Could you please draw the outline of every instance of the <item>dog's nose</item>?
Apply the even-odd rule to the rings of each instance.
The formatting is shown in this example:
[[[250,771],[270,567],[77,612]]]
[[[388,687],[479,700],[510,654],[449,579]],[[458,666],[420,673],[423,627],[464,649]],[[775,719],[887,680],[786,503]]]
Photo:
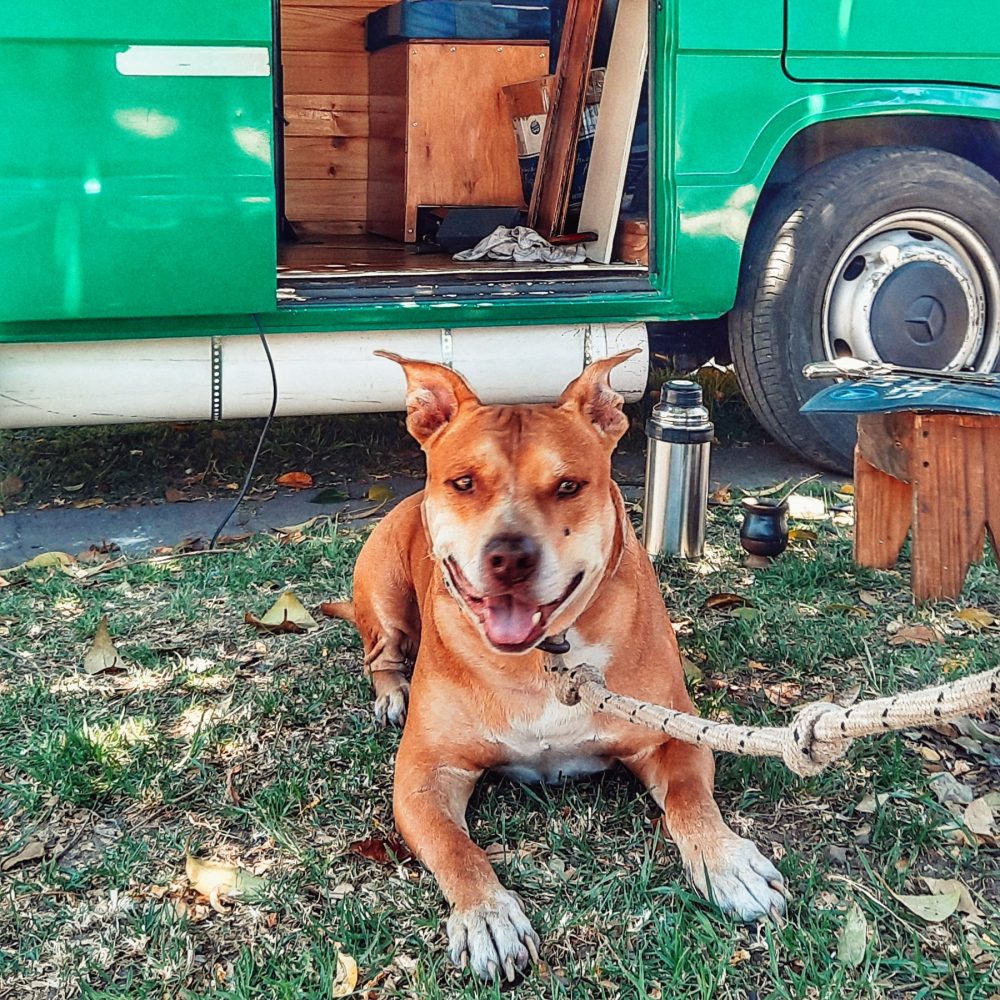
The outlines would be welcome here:
[[[539,560],[539,547],[531,538],[521,535],[506,534],[494,537],[485,547],[484,558],[487,573],[496,581],[506,586],[510,586],[527,581],[535,574]]]

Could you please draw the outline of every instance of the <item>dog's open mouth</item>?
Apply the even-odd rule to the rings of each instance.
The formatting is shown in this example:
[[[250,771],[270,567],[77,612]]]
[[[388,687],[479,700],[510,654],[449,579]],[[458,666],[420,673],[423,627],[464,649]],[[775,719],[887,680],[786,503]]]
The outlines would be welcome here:
[[[476,594],[454,559],[448,558],[445,562],[454,589],[482,626],[488,640],[497,649],[506,652],[520,652],[536,644],[544,635],[548,622],[554,611],[564,604],[579,585],[583,578],[582,572],[573,577],[564,593],[554,601],[546,604],[532,604],[525,601],[519,595],[511,593],[482,596]]]

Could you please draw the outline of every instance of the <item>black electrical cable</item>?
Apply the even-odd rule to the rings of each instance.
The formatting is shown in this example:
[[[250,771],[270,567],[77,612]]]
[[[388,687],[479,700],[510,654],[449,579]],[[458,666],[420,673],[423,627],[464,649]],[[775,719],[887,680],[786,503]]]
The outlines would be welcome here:
[[[253,318],[268,362],[272,384],[272,399],[270,411],[261,430],[255,451],[252,458],[244,483],[232,507],[215,531],[210,542],[209,548],[214,549],[222,531],[236,512],[246,495],[248,491],[258,458],[267,433],[275,413],[278,399],[278,390],[275,366],[259,319],[255,314]]]

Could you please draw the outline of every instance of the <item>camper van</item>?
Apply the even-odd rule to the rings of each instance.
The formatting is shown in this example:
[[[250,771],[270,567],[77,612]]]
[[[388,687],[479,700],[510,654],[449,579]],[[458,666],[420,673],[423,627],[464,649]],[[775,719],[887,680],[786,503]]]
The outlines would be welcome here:
[[[801,415],[798,408],[818,387],[800,374],[806,362],[854,356],[934,369],[993,371],[1000,352],[1000,32],[994,1],[766,0],[604,0],[491,0],[176,0],[148,5],[126,0],[34,0],[10,6],[0,24],[0,127],[0,427],[244,417],[266,414],[271,402],[270,350],[279,390],[278,415],[399,409],[403,395],[397,368],[372,354],[378,348],[444,362],[465,373],[487,401],[549,399],[591,359],[636,346],[644,349],[617,372],[619,388],[632,399],[644,391],[650,357],[681,337],[688,355],[731,359],[751,407],[774,438],[813,462],[840,469],[850,465],[850,424]],[[531,221],[532,197],[516,126],[544,135],[596,70],[604,69],[602,94],[578,98],[598,107],[584,194],[615,212],[591,233],[582,207],[542,234],[567,239],[557,260],[455,259],[440,234],[479,220]],[[535,82],[540,113],[517,116],[510,89]],[[620,241],[627,222],[649,238],[641,253]],[[544,150],[532,165],[537,186],[551,166]],[[581,123],[576,160],[589,145]]]

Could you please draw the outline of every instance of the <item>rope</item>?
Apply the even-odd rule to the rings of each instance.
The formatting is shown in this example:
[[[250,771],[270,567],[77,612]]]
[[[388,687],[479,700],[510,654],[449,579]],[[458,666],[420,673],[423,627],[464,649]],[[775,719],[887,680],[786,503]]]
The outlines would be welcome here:
[[[545,653],[546,669],[557,678],[557,697],[566,705],[581,703],[596,711],[659,731],[676,740],[745,756],[767,756],[781,759],[790,770],[802,777],[818,774],[831,763],[844,757],[855,738],[896,730],[920,727],[983,711],[1000,701],[1000,667],[956,681],[910,693],[861,702],[846,709],[826,701],[806,704],[787,727],[751,727],[717,722],[610,692],[603,684],[599,672],[585,663],[569,669],[561,652]]]

